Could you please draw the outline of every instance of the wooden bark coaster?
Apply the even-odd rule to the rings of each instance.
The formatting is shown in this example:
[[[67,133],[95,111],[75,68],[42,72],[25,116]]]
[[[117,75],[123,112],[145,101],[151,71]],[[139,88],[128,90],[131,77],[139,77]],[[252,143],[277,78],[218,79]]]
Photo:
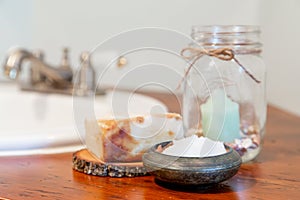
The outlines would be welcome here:
[[[73,169],[77,171],[82,172],[86,174],[98,176],[122,177],[128,177],[143,176],[147,175],[146,169],[144,167],[142,163],[143,162],[127,163],[105,163],[97,158],[86,149],[83,149],[78,151],[73,154]]]

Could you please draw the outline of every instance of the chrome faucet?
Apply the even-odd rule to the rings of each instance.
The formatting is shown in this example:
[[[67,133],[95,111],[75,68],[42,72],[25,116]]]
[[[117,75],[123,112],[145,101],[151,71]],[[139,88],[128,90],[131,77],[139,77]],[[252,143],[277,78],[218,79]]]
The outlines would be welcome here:
[[[33,53],[27,50],[21,49],[16,49],[9,54],[4,64],[4,72],[6,76],[13,80],[17,80],[19,75],[22,70],[22,65],[24,61],[29,61],[31,65],[30,68],[30,79],[27,83],[23,83],[20,85],[22,90],[30,90],[49,93],[57,93],[72,94],[74,89],[73,85],[73,76],[74,74],[70,66],[68,56],[68,49],[64,47],[61,63],[58,67],[54,67],[44,62],[43,57],[44,57],[42,52]],[[91,77],[92,80],[94,78],[94,74]],[[92,88],[85,88],[88,89],[94,89]],[[76,84],[81,84],[80,82]]]

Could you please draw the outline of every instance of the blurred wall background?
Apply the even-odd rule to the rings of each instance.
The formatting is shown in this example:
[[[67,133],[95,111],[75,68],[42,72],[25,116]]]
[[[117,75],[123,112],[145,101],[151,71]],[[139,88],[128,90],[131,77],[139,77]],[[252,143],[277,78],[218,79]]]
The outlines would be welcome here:
[[[167,0],[161,1],[157,0],[147,1],[134,0],[122,1],[115,0],[107,1],[87,0],[83,1],[61,0],[26,0],[22,1],[12,0],[0,0],[0,61],[3,61],[9,48],[19,46],[31,49],[43,49],[46,55],[46,59],[49,63],[58,64],[61,56],[61,48],[65,46],[69,47],[71,51],[71,62],[74,67],[79,67],[79,53],[85,50],[91,50],[98,44],[115,34],[128,30],[140,27],[159,27],[168,28],[189,35],[192,25],[207,25],[214,24],[229,25],[233,24],[260,25],[262,29],[262,41],[264,45],[264,51],[263,55],[268,69],[268,79],[267,90],[269,103],[273,104],[293,113],[300,115],[300,73],[300,59],[298,55],[300,43],[300,28],[299,24],[300,16],[300,1],[294,0],[281,1],[277,0],[246,0],[242,1],[236,0],[219,1],[215,0]],[[93,61],[97,70],[101,70],[102,57]],[[118,54],[118,49],[114,49],[113,52],[102,53],[108,57]],[[171,84],[176,85],[177,79],[170,77]],[[130,87],[132,84],[129,79],[124,85]],[[170,75],[162,73],[161,76],[167,77]],[[137,57],[132,57],[131,60],[140,59]],[[152,76],[144,73],[140,76]],[[1,81],[6,79],[1,75],[0,76]]]

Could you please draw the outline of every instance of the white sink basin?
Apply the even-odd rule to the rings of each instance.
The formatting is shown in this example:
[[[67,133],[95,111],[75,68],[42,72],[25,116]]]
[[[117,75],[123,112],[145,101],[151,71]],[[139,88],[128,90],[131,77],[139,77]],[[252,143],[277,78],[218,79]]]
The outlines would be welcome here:
[[[19,90],[15,84],[4,84],[0,83],[0,156],[11,155],[48,154],[75,151],[83,147],[84,129],[83,123],[84,119],[84,115],[82,115],[74,121],[74,114],[79,113],[73,110],[73,100],[72,96],[53,94],[45,94],[30,92],[23,92]],[[135,94],[131,97],[128,93],[116,92],[111,92],[104,96],[96,96],[94,103],[94,112],[97,118],[113,116],[117,115],[126,117],[128,112],[129,116],[149,113],[154,109],[160,108],[160,112],[167,112],[166,107],[160,102],[154,99],[141,95]],[[74,109],[78,109],[75,105]]]

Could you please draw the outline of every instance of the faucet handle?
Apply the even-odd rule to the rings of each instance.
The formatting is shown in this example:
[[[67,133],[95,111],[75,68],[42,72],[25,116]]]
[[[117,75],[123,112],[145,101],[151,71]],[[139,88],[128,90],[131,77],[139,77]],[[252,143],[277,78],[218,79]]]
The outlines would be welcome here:
[[[40,60],[43,61],[45,56],[44,52],[41,50],[36,50],[31,53]]]
[[[60,68],[63,69],[67,70],[71,70],[69,59],[69,49],[66,47],[64,47],[63,50],[63,54],[62,56]]]
[[[92,65],[91,64],[91,60],[90,62],[91,57],[90,53],[85,51],[81,53],[80,58],[81,65],[79,70],[76,82],[77,86],[77,92],[76,90],[77,95],[82,96],[87,95],[95,90],[96,87],[95,82],[95,71]]]

